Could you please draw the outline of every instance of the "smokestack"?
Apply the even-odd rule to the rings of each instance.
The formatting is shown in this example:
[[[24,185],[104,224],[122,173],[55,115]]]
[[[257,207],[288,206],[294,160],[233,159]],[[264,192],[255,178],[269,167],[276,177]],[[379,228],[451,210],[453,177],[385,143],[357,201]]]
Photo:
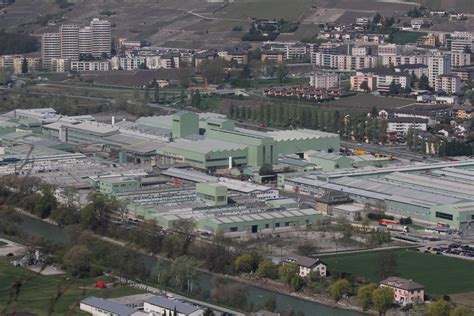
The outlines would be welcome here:
[[[115,126],[115,116],[112,116],[111,121],[112,126]]]

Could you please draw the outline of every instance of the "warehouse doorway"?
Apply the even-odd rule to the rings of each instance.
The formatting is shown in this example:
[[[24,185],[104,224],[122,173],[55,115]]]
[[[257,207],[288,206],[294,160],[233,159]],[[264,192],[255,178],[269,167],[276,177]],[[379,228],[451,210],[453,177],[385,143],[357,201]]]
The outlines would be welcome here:
[[[252,233],[257,233],[258,231],[258,225],[252,225]]]

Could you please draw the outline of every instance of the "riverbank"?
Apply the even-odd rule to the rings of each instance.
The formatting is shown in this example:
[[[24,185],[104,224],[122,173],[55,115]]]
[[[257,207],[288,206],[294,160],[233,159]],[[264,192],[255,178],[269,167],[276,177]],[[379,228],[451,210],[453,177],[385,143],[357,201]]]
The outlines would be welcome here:
[[[366,314],[353,306],[346,306],[342,304],[336,304],[328,300],[318,300],[313,297],[308,297],[299,293],[292,293],[269,287],[256,283],[251,283],[241,279],[227,275],[216,274],[202,269],[197,269],[200,273],[200,280],[201,286],[205,286],[205,290],[211,291],[217,278],[223,278],[231,282],[246,285],[246,293],[250,303],[260,306],[262,306],[272,297],[276,299],[278,310],[285,310],[294,309],[303,311],[307,315],[314,315],[315,309],[320,315],[337,316],[358,316]],[[58,238],[66,241],[66,236],[63,228],[50,221],[46,221],[26,212],[20,212],[24,216],[30,218],[29,223],[26,223],[29,230],[33,229],[33,225],[41,226],[37,233],[51,241],[51,236],[48,232],[53,224],[55,230],[60,231],[62,236],[54,236],[56,241]],[[159,259],[168,262],[172,262],[171,259],[151,254],[133,246],[133,250],[155,261]],[[106,237],[93,234],[100,240],[124,247],[130,247],[127,243]],[[28,233],[34,233],[33,230]]]
[[[229,278],[237,282],[261,288],[277,293],[294,297],[300,299],[302,299],[335,308],[355,311],[363,313],[377,315],[378,313],[374,311],[362,311],[358,306],[351,304],[347,301],[341,300],[337,303],[333,300],[327,297],[313,293],[309,294],[310,293],[294,292],[290,291],[289,287],[279,282],[264,278],[253,275],[249,275],[245,276],[226,276]]]

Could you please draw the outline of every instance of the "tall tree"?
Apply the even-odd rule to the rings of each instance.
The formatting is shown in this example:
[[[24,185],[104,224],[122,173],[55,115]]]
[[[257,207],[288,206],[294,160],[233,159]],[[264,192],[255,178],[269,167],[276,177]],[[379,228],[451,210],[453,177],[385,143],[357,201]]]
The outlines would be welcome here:
[[[200,266],[200,264],[195,258],[188,256],[181,256],[176,258],[173,262],[170,267],[170,274],[174,276],[175,285],[181,290],[187,290],[188,292],[192,292],[194,283],[197,277],[197,270]]]
[[[288,74],[288,70],[285,64],[281,63],[277,66],[277,67],[276,71],[278,80],[281,84],[287,78]]]
[[[25,57],[23,57],[21,67],[21,73],[23,74],[28,73],[28,63]]]
[[[450,316],[451,310],[451,308],[450,303],[444,300],[439,300],[429,305],[428,311],[428,316]]]
[[[110,199],[103,195],[98,193],[93,193],[88,196],[89,202],[81,211],[81,224],[85,229],[89,229],[93,231],[97,231],[104,232],[107,230],[111,214],[118,208],[118,202]]]
[[[379,287],[375,284],[371,283],[372,284],[368,284],[360,286],[357,291],[357,299],[358,303],[363,310],[367,310],[372,302],[372,292]]]
[[[339,301],[342,297],[343,295],[348,293],[350,289],[350,284],[348,280],[344,279],[340,279],[331,284],[329,288],[329,289],[331,297],[335,300],[335,302]]]
[[[428,77],[424,74],[420,77],[418,85],[419,89],[424,90],[430,90],[430,86]]]
[[[157,103],[159,103],[160,96],[159,93],[159,86],[157,82],[154,87],[154,101]]]
[[[394,299],[394,293],[392,289],[387,287],[382,287],[374,290],[372,294],[372,301],[374,305],[374,307],[379,313],[379,315],[385,315],[386,311],[393,305]]]
[[[360,89],[368,93],[369,92],[372,90],[370,88],[367,81],[363,81],[360,85]]]

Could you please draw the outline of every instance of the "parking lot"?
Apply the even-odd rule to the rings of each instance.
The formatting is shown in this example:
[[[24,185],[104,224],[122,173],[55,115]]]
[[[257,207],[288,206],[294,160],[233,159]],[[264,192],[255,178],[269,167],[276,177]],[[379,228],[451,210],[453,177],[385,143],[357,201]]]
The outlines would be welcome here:
[[[454,243],[444,246],[440,246],[426,247],[420,248],[420,251],[427,253],[431,253],[433,254],[449,256],[457,258],[465,259],[474,261],[474,246],[469,245],[465,245]]]

